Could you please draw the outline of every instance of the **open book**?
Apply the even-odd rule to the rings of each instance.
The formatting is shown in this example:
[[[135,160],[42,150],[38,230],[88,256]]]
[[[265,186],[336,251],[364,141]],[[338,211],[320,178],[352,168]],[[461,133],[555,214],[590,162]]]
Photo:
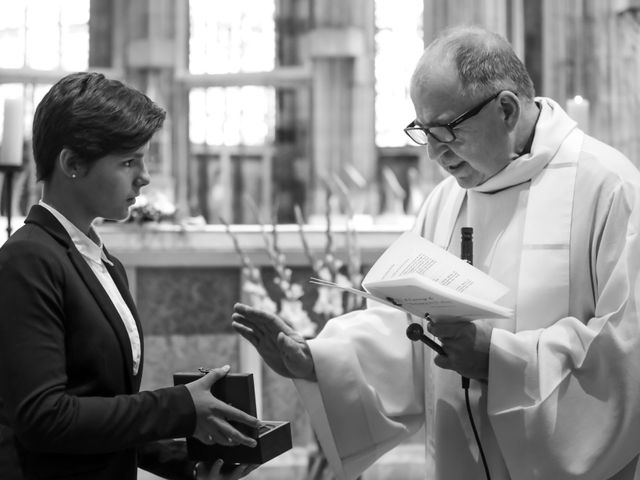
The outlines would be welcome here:
[[[363,291],[312,277],[311,282],[318,285],[340,289],[384,304],[422,318],[428,314],[433,320],[448,319],[508,318],[512,316],[512,310],[494,303],[507,293],[508,288],[476,268],[413,232],[406,232],[387,248],[371,268],[362,282]]]

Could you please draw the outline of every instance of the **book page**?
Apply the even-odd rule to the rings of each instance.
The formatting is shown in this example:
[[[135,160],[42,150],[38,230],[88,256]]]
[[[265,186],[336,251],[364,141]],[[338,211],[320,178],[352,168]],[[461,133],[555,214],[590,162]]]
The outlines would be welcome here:
[[[461,293],[488,301],[494,302],[506,294],[508,288],[478,269],[422,237],[410,231],[401,235],[379,258],[371,268],[361,284],[367,290],[377,282],[401,278],[415,274],[424,276],[439,284]]]
[[[428,314],[432,319],[439,320],[454,319],[458,320],[463,319],[471,320],[479,318],[511,317],[513,313],[510,309],[493,303],[460,293],[436,283],[425,277],[415,274],[411,274],[400,279],[382,280],[371,285],[371,292],[360,290],[325,280],[314,278],[310,278],[310,283],[323,287],[333,288],[381,303],[395,309],[423,318]]]
[[[326,287],[335,289],[340,290],[344,292],[356,295],[367,300],[371,300],[385,304],[392,307],[398,307],[397,305],[390,301],[374,295],[366,291],[344,285],[338,284],[334,282],[327,280],[311,277],[309,281],[312,284],[322,287]],[[400,310],[405,311],[404,309],[400,308]]]
[[[512,314],[511,309],[478,298],[463,294],[433,281],[426,277],[415,274],[411,274],[406,277],[379,281],[370,286],[370,293],[376,297],[382,298],[400,308],[419,317],[424,318],[427,314],[434,319],[460,318],[468,319],[502,317],[509,318]]]

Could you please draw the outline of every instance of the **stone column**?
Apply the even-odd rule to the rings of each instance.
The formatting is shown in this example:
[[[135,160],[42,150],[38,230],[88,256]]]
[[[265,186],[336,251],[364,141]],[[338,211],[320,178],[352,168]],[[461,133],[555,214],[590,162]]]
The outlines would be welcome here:
[[[127,81],[144,92],[155,102],[168,112],[163,129],[154,136],[151,143],[147,163],[152,179],[151,184],[145,188],[146,194],[162,193],[179,206],[178,216],[189,214],[186,210],[186,181],[181,174],[188,158],[178,153],[172,141],[173,121],[186,122],[186,111],[175,112],[175,95],[181,95],[174,88],[174,83],[176,64],[176,18],[179,3],[172,0],[138,0],[134,2],[126,2],[121,5],[121,24],[126,26],[125,31],[120,32],[124,40],[122,48],[124,52],[123,59]]]
[[[346,2],[339,0],[329,0],[314,3],[313,23],[309,38],[309,53],[312,64],[312,96],[313,182],[314,198],[312,210],[317,213],[325,211],[323,182],[340,173],[345,164],[351,163],[369,180],[373,180],[375,169],[374,84],[373,65],[374,58],[373,43],[373,0],[361,0]]]

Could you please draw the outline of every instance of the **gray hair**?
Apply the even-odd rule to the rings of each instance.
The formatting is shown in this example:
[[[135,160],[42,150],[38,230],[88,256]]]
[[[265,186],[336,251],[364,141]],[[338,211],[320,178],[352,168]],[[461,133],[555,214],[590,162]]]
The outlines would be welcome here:
[[[424,58],[437,51],[444,58],[449,58],[456,67],[464,94],[473,97],[492,94],[502,90],[511,90],[523,99],[532,100],[535,96],[535,89],[531,78],[524,65],[506,39],[495,33],[473,26],[451,28],[444,31],[426,48],[422,58],[417,67],[413,80],[418,82],[423,78],[425,66]]]

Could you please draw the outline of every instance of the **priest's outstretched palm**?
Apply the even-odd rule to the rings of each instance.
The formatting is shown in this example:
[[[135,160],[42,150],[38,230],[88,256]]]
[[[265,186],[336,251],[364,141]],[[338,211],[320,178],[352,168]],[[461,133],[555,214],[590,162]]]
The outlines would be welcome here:
[[[235,303],[232,318],[232,327],[255,347],[266,363],[277,373],[285,377],[312,380],[316,379],[310,350],[304,338],[283,319],[276,315],[259,310],[240,303]]]

